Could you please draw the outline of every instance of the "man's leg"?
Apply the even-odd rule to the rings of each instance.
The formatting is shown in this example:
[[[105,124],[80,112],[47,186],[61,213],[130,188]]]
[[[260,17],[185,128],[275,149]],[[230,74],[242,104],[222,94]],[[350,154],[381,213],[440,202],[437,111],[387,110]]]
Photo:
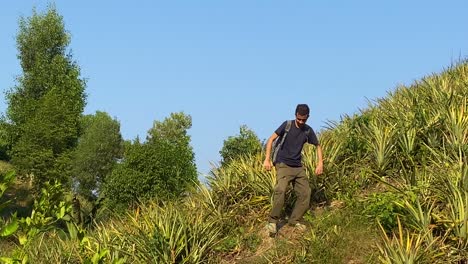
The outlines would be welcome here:
[[[281,212],[284,205],[285,193],[289,183],[293,176],[292,176],[291,172],[291,168],[284,164],[282,162],[276,166],[277,172],[277,180],[273,195],[273,203],[272,210],[270,216],[269,223],[277,223],[280,218]]]
[[[294,225],[300,221],[305,213],[309,208],[310,204],[310,200],[311,190],[309,184],[308,178],[304,168],[298,168],[298,173],[295,180],[294,188],[297,198],[294,207],[293,211],[289,220],[289,224]]]

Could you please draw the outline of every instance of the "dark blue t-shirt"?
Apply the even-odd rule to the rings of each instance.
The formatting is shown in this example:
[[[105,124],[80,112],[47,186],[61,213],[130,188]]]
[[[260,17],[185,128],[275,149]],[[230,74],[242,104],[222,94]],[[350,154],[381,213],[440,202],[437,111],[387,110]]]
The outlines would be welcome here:
[[[277,157],[277,163],[282,162],[289,166],[294,167],[298,167],[302,166],[301,159],[301,154],[303,147],[305,143],[309,143],[316,146],[320,144],[319,143],[315,133],[311,127],[306,124],[301,128],[296,127],[295,120],[292,120],[291,127],[288,133],[282,146],[278,152]],[[279,136],[284,135],[287,122],[287,120],[281,124],[281,126],[274,132]]]

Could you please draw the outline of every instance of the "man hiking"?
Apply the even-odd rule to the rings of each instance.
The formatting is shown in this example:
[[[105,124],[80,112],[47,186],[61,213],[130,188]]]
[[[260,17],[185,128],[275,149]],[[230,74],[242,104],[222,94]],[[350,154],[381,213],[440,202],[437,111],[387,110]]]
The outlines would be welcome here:
[[[284,121],[279,128],[271,135],[267,142],[266,149],[266,156],[263,165],[266,170],[271,170],[273,165],[276,167],[277,175],[276,185],[274,189],[272,210],[268,221],[267,228],[271,235],[277,234],[277,226],[284,203],[285,195],[289,183],[292,181],[297,198],[291,215],[288,221],[289,225],[293,226],[299,230],[305,230],[306,226],[299,222],[309,207],[311,192],[308,177],[301,161],[301,154],[304,144],[307,143],[315,145],[318,158],[315,174],[320,175],[323,171],[323,165],[322,150],[316,135],[311,127],[305,124],[309,116],[309,107],[305,104],[300,104],[296,106],[295,116],[295,120]],[[273,150],[273,161],[271,160],[272,146],[276,138],[277,141]]]

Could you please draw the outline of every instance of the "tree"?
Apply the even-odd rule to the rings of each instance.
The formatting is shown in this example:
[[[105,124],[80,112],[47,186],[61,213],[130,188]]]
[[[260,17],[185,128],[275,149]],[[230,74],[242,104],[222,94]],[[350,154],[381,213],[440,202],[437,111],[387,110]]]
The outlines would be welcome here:
[[[7,122],[2,118],[4,117],[0,118],[0,160],[4,160],[5,161],[9,160],[8,151],[9,150],[11,146],[11,142],[9,140],[8,127],[9,127]]]
[[[33,10],[32,16],[28,18],[20,18],[17,39],[18,56],[23,72],[22,76],[17,78],[17,85],[7,92],[7,98],[8,106],[6,114],[9,125],[9,132],[12,144],[10,154],[12,162],[22,175],[27,175],[33,178],[36,183],[36,188],[40,188],[46,181],[56,179],[65,184],[70,184],[71,165],[71,152],[76,145],[79,134],[79,121],[85,105],[85,81],[80,78],[80,70],[78,66],[72,59],[71,53],[65,53],[70,42],[70,36],[65,30],[63,19],[51,5],[45,13],[40,14]]]
[[[239,135],[233,136],[228,137],[228,139],[224,141],[223,146],[220,152],[219,152],[222,158],[222,165],[226,164],[233,160],[245,155],[253,155],[262,151],[262,145],[260,141],[255,132],[250,129],[245,125],[240,126],[240,131]]]
[[[98,111],[93,115],[87,115],[82,118],[82,123],[83,131],[78,141],[78,144],[73,154],[73,174],[75,178],[77,190],[78,193],[91,200],[96,198],[96,194],[100,193],[101,186],[107,176],[111,173],[119,158],[121,158],[123,153],[123,142],[120,130],[120,123],[116,120],[112,119],[107,113]]]
[[[195,156],[192,148],[190,144],[190,137],[186,131],[192,127],[192,120],[190,116],[180,112],[178,113],[171,113],[170,117],[161,122],[156,121],[151,129],[148,133],[147,141],[148,145],[159,150],[160,159],[161,165],[159,177],[162,182],[164,187],[168,192],[169,196],[180,196],[186,190],[187,186],[192,184],[197,181],[197,172],[195,164]]]
[[[146,142],[142,143],[138,140],[126,143],[123,161],[118,164],[106,181],[105,186],[105,194],[108,200],[111,205],[126,204],[152,198],[169,199],[179,198],[187,189],[190,186],[197,182],[197,174],[192,147],[190,145],[190,137],[186,131],[191,128],[192,124],[191,117],[182,113],[173,113],[162,122],[156,121],[148,133]]]

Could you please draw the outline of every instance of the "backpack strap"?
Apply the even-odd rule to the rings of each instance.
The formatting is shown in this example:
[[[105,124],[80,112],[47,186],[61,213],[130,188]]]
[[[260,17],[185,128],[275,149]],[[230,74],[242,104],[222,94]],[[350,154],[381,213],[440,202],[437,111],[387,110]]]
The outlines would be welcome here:
[[[288,120],[286,126],[284,134],[281,139],[281,141],[279,145],[278,149],[282,149],[283,144],[288,133],[291,127],[292,121],[293,120]]]
[[[274,164],[275,164],[277,155],[280,149],[282,149],[283,144],[288,133],[290,129],[292,124],[292,120],[288,120],[286,124],[285,131],[282,137],[281,136],[281,141],[279,143],[278,147],[274,149],[273,155],[272,159]]]
[[[283,136],[283,140],[281,141],[284,141],[284,139],[287,135],[290,129],[292,124],[292,120],[288,120],[286,126],[285,130],[285,134]]]
[[[305,132],[307,140],[307,143],[309,143],[309,134],[311,133],[311,129],[310,128],[305,131]]]

